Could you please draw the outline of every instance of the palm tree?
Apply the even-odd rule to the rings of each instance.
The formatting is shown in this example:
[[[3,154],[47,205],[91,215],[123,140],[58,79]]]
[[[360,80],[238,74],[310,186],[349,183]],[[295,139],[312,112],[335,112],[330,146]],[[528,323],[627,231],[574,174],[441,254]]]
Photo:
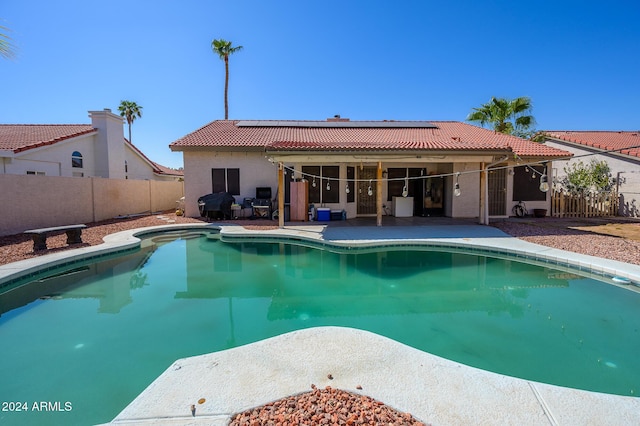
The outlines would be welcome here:
[[[224,92],[225,114],[225,120],[228,120],[228,96],[229,64],[229,55],[241,50],[243,46],[232,47],[232,42],[221,39],[214,39],[211,44],[213,52],[219,55],[220,59],[224,60],[225,64],[225,87]]]
[[[484,104],[479,108],[473,108],[473,111],[467,116],[467,121],[479,122],[482,127],[486,124],[490,124],[496,132],[515,135],[523,137],[531,134],[529,130],[535,123],[535,119],[530,113],[532,109],[531,99],[527,97],[519,97],[511,100],[504,98],[498,98],[492,97],[490,101]]]
[[[126,118],[128,125],[129,129],[129,142],[132,143],[131,132],[131,126],[137,117],[139,118],[143,115],[141,111],[143,107],[140,106],[135,103],[136,102],[123,100],[120,104],[118,108],[121,116]]]
[[[11,38],[6,34],[10,31],[7,27],[0,26],[0,57],[4,57],[6,59],[12,59],[15,55],[15,48],[11,41]]]

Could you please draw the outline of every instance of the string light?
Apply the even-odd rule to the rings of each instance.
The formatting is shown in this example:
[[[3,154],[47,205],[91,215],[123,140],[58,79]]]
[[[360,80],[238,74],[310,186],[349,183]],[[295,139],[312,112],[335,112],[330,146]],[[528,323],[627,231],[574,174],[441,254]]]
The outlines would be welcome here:
[[[367,194],[368,192],[368,196],[372,196],[373,194],[371,183],[373,181],[369,180],[369,184]]]
[[[584,154],[565,157],[560,157],[549,160],[545,160],[528,163],[521,163],[517,160],[521,159],[517,154],[513,154],[516,161],[516,166],[525,168],[525,172],[529,172],[529,166],[536,165],[543,165],[550,161],[567,161],[597,155],[601,155],[609,153],[613,153],[625,150],[640,148],[640,144],[635,146],[627,147],[601,151],[594,153]],[[432,178],[438,178],[452,176],[456,176],[460,174],[467,174],[480,173],[485,170],[480,169],[462,172],[434,174],[427,177]],[[512,174],[513,165],[506,165],[498,167],[492,167],[491,170],[509,169],[509,174]],[[364,182],[369,181],[370,185],[373,179],[345,179],[349,182]],[[408,180],[404,176],[403,178],[381,179],[374,179],[377,181],[391,181]],[[316,176],[308,173],[300,172],[302,176],[306,176],[313,179],[312,186],[314,186]],[[424,175],[417,177],[411,177],[408,179],[424,179]],[[274,158],[265,156],[269,162],[274,163]],[[284,168],[295,172],[295,169],[283,165]],[[544,173],[537,172],[532,166],[532,171],[542,176]],[[364,167],[361,159],[360,161],[360,170]],[[337,181],[344,181],[344,179],[333,178]],[[394,158],[389,159],[393,160]]]
[[[456,182],[454,188],[454,196],[458,197],[462,194],[461,193],[459,182],[459,178],[460,172],[457,172],[456,175]]]
[[[546,174],[542,174],[540,178],[540,181],[539,190],[543,192],[547,192],[549,189],[549,185],[547,181],[547,176]]]
[[[345,191],[348,195],[350,192],[350,188],[348,183],[347,182]]]
[[[328,191],[330,191],[331,187],[330,189],[330,182],[327,178],[327,182],[326,189]]]
[[[312,183],[312,187],[314,187],[315,189],[316,185],[315,176],[314,175]]]

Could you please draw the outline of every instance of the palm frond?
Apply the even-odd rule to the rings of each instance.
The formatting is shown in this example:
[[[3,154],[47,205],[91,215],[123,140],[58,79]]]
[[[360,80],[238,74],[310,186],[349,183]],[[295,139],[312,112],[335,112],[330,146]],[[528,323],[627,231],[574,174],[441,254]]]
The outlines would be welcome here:
[[[16,53],[16,49],[12,41],[11,37],[6,34],[11,30],[3,26],[0,26],[0,57],[7,59],[13,59]]]

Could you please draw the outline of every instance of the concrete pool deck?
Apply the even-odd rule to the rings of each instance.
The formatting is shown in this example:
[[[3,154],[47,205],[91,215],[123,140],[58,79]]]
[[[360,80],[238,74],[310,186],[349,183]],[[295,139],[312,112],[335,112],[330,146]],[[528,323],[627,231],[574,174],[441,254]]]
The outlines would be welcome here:
[[[523,380],[483,371],[432,355],[366,331],[336,327],[322,327],[296,331],[234,349],[178,360],[170,367],[112,421],[111,425],[227,425],[233,414],[292,395],[310,391],[312,383],[321,389],[328,386],[371,397],[399,411],[411,413],[417,420],[434,425],[628,425],[640,422],[640,398],[625,397],[582,391]],[[191,414],[191,405],[196,407],[195,416]]]
[[[297,331],[226,351],[177,360],[113,420],[111,424],[220,425],[227,424],[232,414],[288,396],[310,390],[313,383],[320,388],[328,386],[370,396],[398,410],[411,413],[419,420],[435,425],[479,424],[556,425],[590,424],[601,425],[640,424],[640,398],[618,396],[558,387],[509,377],[480,370],[434,356],[369,332],[339,327],[322,327]],[[419,245],[489,251],[500,257],[509,253],[524,260],[560,268],[571,267],[615,285],[610,277],[624,277],[635,285],[619,285],[637,292],[640,279],[640,266],[568,252],[534,244],[508,236],[498,229],[463,221],[435,220],[430,225],[395,220],[391,226],[376,227],[366,220],[323,223],[289,224],[282,229],[256,230],[220,223],[222,238],[234,239],[266,237],[338,247],[361,246],[370,247],[388,244]],[[136,236],[152,231],[208,228],[211,224],[185,225],[161,226],[122,232],[108,236],[103,246],[86,247],[0,267],[0,281],[25,268],[34,270],[47,261],[62,263],[103,252],[112,252],[137,245]],[[196,417],[191,416],[190,405],[196,405]],[[197,404],[202,397],[207,401]]]
[[[289,396],[311,390],[311,383],[321,388],[328,386],[367,395],[429,424],[438,425],[477,424],[550,425],[615,425],[640,423],[640,398],[619,396],[569,389],[500,375],[459,364],[415,349],[369,332],[339,327],[323,327],[297,331],[226,351],[178,360],[113,420],[112,424],[195,424],[226,425],[233,414]],[[282,229],[253,231],[237,226],[222,226],[221,238],[251,238],[257,235],[326,243],[336,246],[377,246],[396,243],[441,245],[468,249],[505,251],[538,262],[577,267],[590,274],[626,277],[634,283],[640,282],[640,267],[633,265],[563,251],[526,242],[509,236],[495,228],[464,223],[423,226],[399,226],[379,227],[355,224],[314,224],[286,226]],[[190,406],[196,406],[196,416],[191,415]],[[638,291],[636,286],[624,285],[632,291]]]

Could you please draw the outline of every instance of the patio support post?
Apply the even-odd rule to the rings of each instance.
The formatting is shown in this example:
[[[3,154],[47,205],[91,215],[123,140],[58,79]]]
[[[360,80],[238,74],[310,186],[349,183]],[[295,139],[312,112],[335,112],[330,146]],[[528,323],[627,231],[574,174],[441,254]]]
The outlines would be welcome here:
[[[285,207],[284,203],[285,199],[284,186],[284,170],[283,163],[279,161],[278,170],[278,191],[277,189],[278,197],[278,224],[279,228],[284,228],[285,214]]]
[[[378,162],[377,170],[377,174],[376,181],[377,179],[376,192],[376,222],[377,226],[382,226],[382,194],[382,162]]]

